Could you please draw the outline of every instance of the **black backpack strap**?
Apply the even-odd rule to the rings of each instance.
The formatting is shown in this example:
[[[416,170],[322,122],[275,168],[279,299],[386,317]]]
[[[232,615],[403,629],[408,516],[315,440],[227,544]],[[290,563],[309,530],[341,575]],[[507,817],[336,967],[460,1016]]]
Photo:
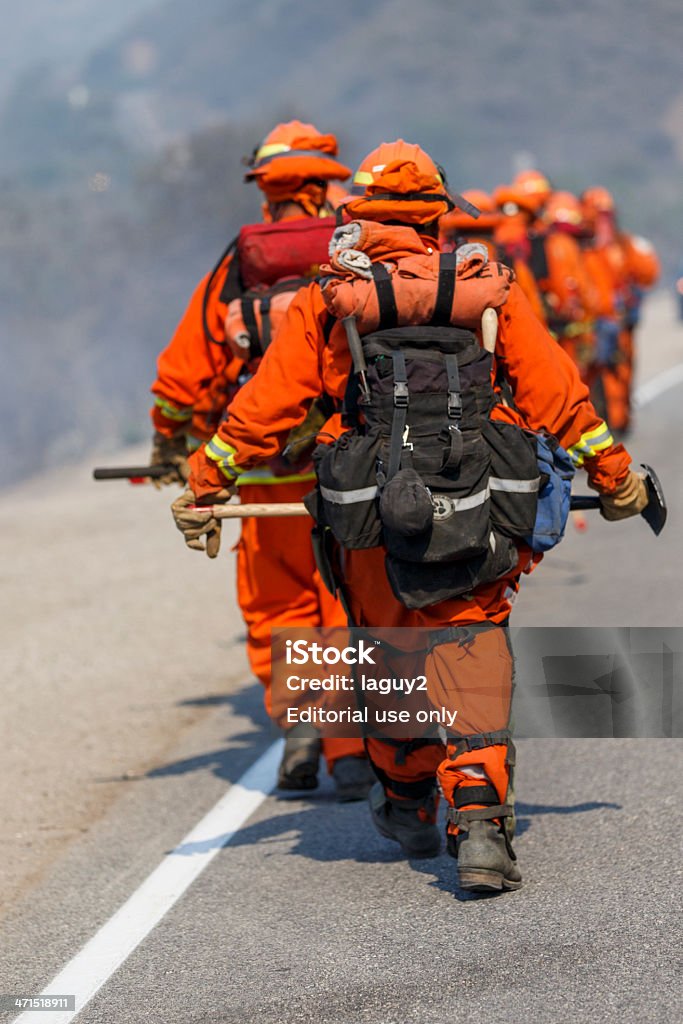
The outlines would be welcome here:
[[[228,302],[242,294],[243,290],[236,253],[238,237],[235,237],[226,248],[210,273],[204,293],[202,303],[202,324],[206,340],[214,344],[224,344],[224,342],[214,337],[208,325],[207,311],[209,294],[213,283],[221,267],[228,256],[233,255],[223,288],[219,297],[221,302]],[[228,285],[230,280],[232,289],[237,289],[228,299],[224,298]]]
[[[447,437],[449,444],[449,451],[442,469],[455,469],[460,465],[463,455],[463,438],[461,428],[463,409],[460,377],[457,357],[453,354],[445,354],[445,364],[448,381],[448,401],[447,408],[448,418]]]
[[[264,354],[271,342],[272,336],[270,312],[271,304],[271,294],[265,294],[260,302],[261,323],[262,327],[261,334],[261,347]]]
[[[220,301],[226,305],[241,295],[244,289],[241,279],[239,264],[235,245],[235,254],[231,262],[219,297]]]
[[[262,345],[255,314],[255,309],[254,307],[255,299],[253,295],[243,295],[240,302],[242,318],[250,338],[249,360],[259,358],[262,354]]]
[[[391,329],[398,326],[398,315],[394,291],[391,276],[383,263],[373,263],[372,268],[372,273],[377,293],[380,317],[379,330]]]
[[[401,465],[404,433],[406,428],[409,397],[407,370],[405,356],[401,350],[397,349],[391,353],[394,380],[393,391],[393,400],[394,408],[391,428],[389,460],[387,472],[387,480],[391,479],[398,471]]]
[[[531,234],[530,239],[530,252],[529,267],[536,281],[541,281],[547,279],[549,275],[549,270],[545,237],[542,235]]]
[[[433,314],[430,323],[436,325],[449,325],[455,292],[457,259],[455,251],[451,253],[442,253],[440,257],[437,295]]]
[[[325,345],[329,344],[332,331],[338,320],[328,311],[323,327],[323,334]]]

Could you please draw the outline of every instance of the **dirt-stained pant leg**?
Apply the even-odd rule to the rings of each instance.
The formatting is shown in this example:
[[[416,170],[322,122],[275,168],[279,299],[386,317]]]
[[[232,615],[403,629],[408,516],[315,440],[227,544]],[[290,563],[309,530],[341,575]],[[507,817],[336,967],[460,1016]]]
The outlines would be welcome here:
[[[323,584],[315,564],[310,538],[311,521],[308,517],[264,518],[243,519],[241,536],[237,548],[237,597],[247,628],[247,651],[252,671],[265,687],[265,708],[271,713],[271,630],[273,626],[296,627],[346,626],[346,616],[338,601],[332,597]],[[243,503],[299,502],[313,485],[306,481],[280,484],[246,484],[240,487],[240,497]],[[337,759],[346,756],[360,756],[365,752],[359,739],[322,738],[322,750],[330,770]]]
[[[445,617],[441,623],[431,617],[429,627],[440,631],[435,644],[426,655],[423,667],[429,682],[429,699],[432,706],[458,712],[454,727],[447,730],[447,745],[433,736],[390,738],[370,736],[367,741],[368,754],[388,796],[397,799],[426,799],[433,791],[436,780],[453,814],[449,814],[448,832],[454,836],[459,831],[458,812],[475,809],[501,808],[500,816],[507,814],[514,749],[510,741],[509,726],[513,676],[513,661],[506,629],[489,623],[479,623],[466,627]],[[345,561],[346,583],[352,618],[359,625],[399,626],[426,629],[424,617],[403,607],[392,594],[383,571],[383,554],[380,549],[353,552]],[[415,671],[414,654],[406,654],[407,675]]]

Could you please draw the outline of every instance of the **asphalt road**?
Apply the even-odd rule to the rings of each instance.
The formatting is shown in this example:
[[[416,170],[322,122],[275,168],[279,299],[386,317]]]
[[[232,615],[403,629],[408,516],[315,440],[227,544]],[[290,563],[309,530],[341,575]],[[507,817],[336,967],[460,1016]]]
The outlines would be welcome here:
[[[336,805],[329,780],[305,801],[268,796],[84,1008],[77,1022],[193,1024],[263,1021],[333,1024],[432,1024],[439,1021],[563,1024],[571,1021],[678,1022],[681,934],[681,744],[675,740],[561,740],[521,740],[518,778],[519,854],[525,882],[521,891],[487,899],[459,893],[451,859],[409,863],[372,830],[364,805]],[[47,580],[65,572],[66,542],[45,543],[39,651],[17,627],[7,636],[12,678],[2,685],[9,716],[19,707],[23,722],[40,721],[42,705],[59,724],[59,700],[78,703],[93,745],[87,758],[69,734],[77,770],[71,771],[69,750],[50,744],[47,728],[13,747],[2,763],[8,814],[14,823],[24,804],[42,821],[51,821],[35,787],[45,786],[53,809],[80,799],[72,832],[15,885],[0,923],[0,994],[36,995],[139,887],[155,868],[273,742],[258,687],[248,681],[233,615],[215,611],[223,599],[221,569],[179,549],[158,495],[144,493],[145,518],[126,510],[133,496],[109,490],[80,525],[87,536],[108,502],[111,527],[125,552],[134,534],[135,576],[99,534],[91,541],[97,579],[111,578],[114,598],[107,602],[107,627],[72,633],[79,610],[88,625],[93,599],[78,565],[49,601]],[[573,532],[526,585],[515,613],[516,625],[681,625],[680,586],[683,384],[642,409],[630,449],[659,470],[673,511],[665,539],[654,541],[641,521],[610,526],[592,518],[586,533]],[[683,332],[664,318],[659,306],[645,336],[670,366]],[[40,836],[28,817],[20,840],[4,839],[0,849],[17,861],[14,876]],[[113,659],[119,673],[91,702],[100,667]],[[173,548],[178,558],[156,579],[154,566]],[[115,684],[126,668],[135,682],[117,699]],[[0,502],[0,519],[28,491],[22,489]],[[207,845],[218,849],[224,840],[219,832]],[[177,615],[177,637],[166,628]],[[653,361],[648,377],[665,367]],[[92,795],[105,786],[106,800]],[[190,859],[198,847],[180,851]]]

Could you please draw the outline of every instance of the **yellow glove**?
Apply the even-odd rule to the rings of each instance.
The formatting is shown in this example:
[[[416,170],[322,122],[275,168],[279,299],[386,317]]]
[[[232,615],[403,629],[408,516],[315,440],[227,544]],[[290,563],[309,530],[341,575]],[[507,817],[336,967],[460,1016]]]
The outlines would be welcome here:
[[[607,521],[616,521],[640,514],[648,504],[649,496],[644,477],[631,470],[625,479],[612,494],[604,494],[600,496],[601,514]]]
[[[207,556],[212,559],[216,557],[220,549],[221,527],[221,520],[213,515],[210,508],[201,510],[192,508],[197,502],[194,492],[188,488],[183,494],[172,503],[171,508],[177,528],[182,532],[187,546],[194,550],[206,551]],[[233,490],[224,489],[209,496],[212,505],[226,502],[231,497]],[[206,536],[206,544],[202,543],[201,538]]]
[[[170,438],[156,431],[153,437],[153,446],[149,461],[150,465],[172,464],[175,469],[161,477],[153,478],[152,482],[158,490],[164,485],[175,483],[186,484],[190,475],[190,469],[187,457],[187,444],[185,434],[181,433]]]

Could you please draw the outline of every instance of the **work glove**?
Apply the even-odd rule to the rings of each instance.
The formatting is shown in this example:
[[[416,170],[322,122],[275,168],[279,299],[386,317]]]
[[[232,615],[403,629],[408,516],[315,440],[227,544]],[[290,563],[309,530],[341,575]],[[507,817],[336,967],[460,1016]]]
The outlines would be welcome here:
[[[187,457],[187,446],[185,434],[181,433],[169,438],[157,431],[153,436],[153,445],[149,461],[150,466],[169,464],[175,466],[174,470],[160,477],[152,478],[152,482],[157,489],[161,489],[162,486],[174,483],[186,484],[190,475],[190,469]]]
[[[206,551],[207,557],[214,559],[220,550],[221,528],[221,521],[212,514],[210,507],[202,510],[191,508],[198,503],[193,490],[188,489],[172,503],[171,508],[177,528],[182,532],[187,546],[194,550]],[[233,490],[224,489],[206,496],[211,505],[224,503],[232,496]],[[206,544],[199,539],[206,536]]]
[[[640,514],[648,504],[649,496],[644,477],[634,471],[630,470],[624,481],[610,494],[604,494],[600,496],[601,514],[607,521],[616,521]]]

